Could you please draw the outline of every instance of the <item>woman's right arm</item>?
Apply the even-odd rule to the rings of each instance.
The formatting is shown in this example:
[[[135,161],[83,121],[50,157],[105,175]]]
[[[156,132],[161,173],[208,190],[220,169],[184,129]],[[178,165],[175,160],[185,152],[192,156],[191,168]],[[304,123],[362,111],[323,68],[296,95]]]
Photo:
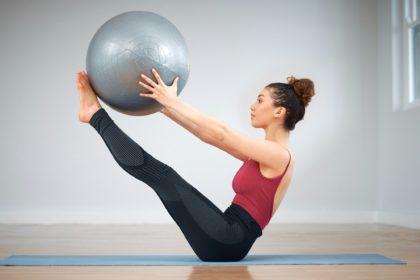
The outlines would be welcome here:
[[[229,149],[229,148],[219,141],[213,141],[201,133],[199,132],[203,130],[201,130],[196,127],[196,125],[178,116],[177,114],[170,111],[166,109],[162,109],[160,112],[187,130],[201,140],[206,143],[216,147],[228,153],[234,157],[242,161],[244,161],[248,159],[245,155],[233,149]]]

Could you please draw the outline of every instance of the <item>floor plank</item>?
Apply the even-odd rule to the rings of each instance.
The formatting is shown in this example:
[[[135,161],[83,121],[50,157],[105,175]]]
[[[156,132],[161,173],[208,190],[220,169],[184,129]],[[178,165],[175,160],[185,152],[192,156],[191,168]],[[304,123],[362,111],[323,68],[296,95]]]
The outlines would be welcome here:
[[[420,279],[420,230],[382,224],[270,224],[265,230],[263,236],[258,239],[249,254],[312,254],[357,253],[377,253],[396,259],[406,261],[407,265],[281,265],[218,267],[182,267],[178,266],[106,267],[0,267],[0,279],[29,279],[33,280],[64,279],[102,279],[202,279],[253,279],[353,279],[411,279],[416,280]],[[30,225],[0,224],[0,259],[15,254],[104,255],[127,255],[194,254],[178,227],[174,224],[166,225],[88,225],[78,224]]]

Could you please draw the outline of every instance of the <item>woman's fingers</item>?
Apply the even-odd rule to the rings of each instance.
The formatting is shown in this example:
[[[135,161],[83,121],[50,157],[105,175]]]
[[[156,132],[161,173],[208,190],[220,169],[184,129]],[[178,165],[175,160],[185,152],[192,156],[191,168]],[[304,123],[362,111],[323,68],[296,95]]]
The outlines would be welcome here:
[[[173,94],[176,98],[176,93],[174,94],[173,91],[174,91],[172,87],[168,87],[162,80],[156,69],[152,68],[152,72],[153,76],[152,78],[150,78],[144,74],[139,75],[144,81],[140,81],[137,83],[152,93],[144,93],[144,92],[137,94],[140,96],[153,99],[157,101],[162,104],[166,104],[168,99],[172,98]],[[173,84],[176,87],[179,77],[175,77]],[[156,82],[152,80],[153,77],[155,78]],[[163,111],[162,113],[168,113]]]
[[[150,86],[140,81],[139,84],[145,88],[151,91],[155,91],[153,90],[155,89]]]
[[[160,76],[157,71],[157,69],[156,71],[153,67],[152,69],[152,72],[156,79],[159,85],[160,84],[164,84],[160,77]]]
[[[180,77],[176,77],[173,82],[172,86],[174,85],[178,86],[177,85],[179,78]]]
[[[154,81],[145,75],[143,74],[141,74],[141,77],[147,82],[154,87],[158,86],[157,85]]]
[[[139,96],[144,96],[142,97],[150,98],[154,99],[155,98],[153,94],[143,93],[139,93]]]

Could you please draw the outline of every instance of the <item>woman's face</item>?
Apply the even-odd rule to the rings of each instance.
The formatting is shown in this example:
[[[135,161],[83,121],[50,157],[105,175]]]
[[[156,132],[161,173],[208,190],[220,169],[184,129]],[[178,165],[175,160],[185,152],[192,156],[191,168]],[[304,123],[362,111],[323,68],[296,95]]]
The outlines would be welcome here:
[[[272,122],[275,117],[275,111],[279,108],[274,107],[273,102],[271,95],[271,90],[265,87],[258,95],[256,101],[250,106],[251,112],[251,122],[253,127],[258,128],[264,128]]]

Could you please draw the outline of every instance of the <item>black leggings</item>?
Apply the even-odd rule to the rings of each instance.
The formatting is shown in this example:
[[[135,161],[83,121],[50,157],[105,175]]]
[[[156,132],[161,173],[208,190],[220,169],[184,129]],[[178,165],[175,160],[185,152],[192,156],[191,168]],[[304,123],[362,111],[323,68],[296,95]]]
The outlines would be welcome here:
[[[246,256],[257,238],[263,234],[256,221],[241,207],[233,203],[223,212],[207,198],[182,178],[174,169],[151,156],[121,130],[114,122],[103,108],[102,108],[92,116],[90,123],[101,136],[117,163],[128,173],[150,186],[156,193],[173,219],[179,227],[197,256],[204,261],[239,261]]]

